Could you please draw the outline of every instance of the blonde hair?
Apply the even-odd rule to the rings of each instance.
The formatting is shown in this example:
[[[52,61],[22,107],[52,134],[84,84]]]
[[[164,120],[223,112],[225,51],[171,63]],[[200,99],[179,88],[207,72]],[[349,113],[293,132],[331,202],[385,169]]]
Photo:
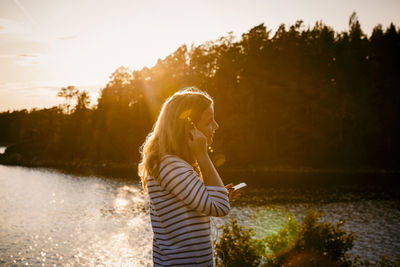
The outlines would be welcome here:
[[[189,87],[181,90],[175,93],[166,100],[162,106],[161,110],[151,132],[149,133],[140,149],[141,161],[138,166],[138,174],[141,179],[143,188],[147,190],[147,179],[151,175],[154,179],[159,180],[158,174],[161,157],[167,154],[176,155],[189,163],[200,173],[197,163],[189,148],[188,143],[190,124],[187,117],[189,116],[191,121],[195,123],[200,120],[202,114],[213,102],[212,98],[205,92],[200,90],[195,87]]]

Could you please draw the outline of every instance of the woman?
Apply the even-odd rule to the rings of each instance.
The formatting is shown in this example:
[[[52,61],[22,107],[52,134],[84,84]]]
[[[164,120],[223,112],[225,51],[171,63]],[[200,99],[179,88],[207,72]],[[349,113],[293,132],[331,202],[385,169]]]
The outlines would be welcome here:
[[[214,133],[219,127],[214,118],[213,100],[208,94],[195,88],[189,88],[177,92],[166,100],[162,107],[154,127],[141,148],[141,159],[138,172],[145,190],[147,188],[150,198],[150,215],[154,234],[153,243],[153,258],[154,266],[213,266],[213,254],[210,233],[210,221],[209,216],[225,216],[230,211],[229,196],[235,198],[239,195],[227,194],[232,184],[225,187],[208,154],[207,148],[213,141]]]

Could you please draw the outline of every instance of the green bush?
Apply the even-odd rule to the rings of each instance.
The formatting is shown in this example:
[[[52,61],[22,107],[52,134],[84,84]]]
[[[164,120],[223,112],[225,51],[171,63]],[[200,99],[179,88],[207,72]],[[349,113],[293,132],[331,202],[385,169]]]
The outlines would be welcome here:
[[[342,220],[335,226],[330,223],[321,223],[320,220],[321,215],[311,209],[306,215],[301,226],[290,217],[287,224],[276,234],[266,237],[265,241],[271,252],[267,256],[267,262],[265,266],[351,266],[351,262],[346,254],[353,246],[353,241],[356,239],[354,233],[347,234],[342,228],[344,221]]]
[[[283,259],[286,254],[293,250],[301,230],[300,226],[297,221],[290,216],[286,225],[280,230],[275,234],[266,237],[264,240],[268,245],[268,249],[271,251],[270,258]]]
[[[222,229],[222,234],[218,243],[216,241],[215,244],[216,266],[233,267],[259,266],[261,258],[265,250],[265,245],[263,241],[255,239],[253,229],[247,229],[243,226],[239,227],[237,221],[232,218],[231,221],[231,225],[227,224],[220,227],[219,229]]]
[[[307,213],[301,225],[291,217],[288,218],[287,224],[275,234],[270,235],[261,240],[255,239],[253,229],[248,229],[242,226],[240,227],[235,219],[231,218],[231,225],[227,224],[220,227],[222,234],[218,242],[214,243],[215,247],[216,263],[217,266],[234,267],[259,266],[266,267],[294,266],[303,267],[400,267],[400,253],[397,257],[397,260],[393,262],[384,255],[379,262],[372,264],[368,261],[359,262],[359,255],[352,260],[350,260],[347,252],[352,249],[355,238],[354,233],[348,233],[342,228],[345,222],[343,219],[338,224],[334,225],[328,222],[324,223],[320,222],[321,214],[317,214],[314,210],[307,211]]]

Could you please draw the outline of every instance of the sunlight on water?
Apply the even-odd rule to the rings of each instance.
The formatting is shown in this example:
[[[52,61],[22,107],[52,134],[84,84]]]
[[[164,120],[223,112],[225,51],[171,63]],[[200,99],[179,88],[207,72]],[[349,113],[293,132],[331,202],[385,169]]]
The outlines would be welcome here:
[[[152,266],[152,232],[149,215],[148,198],[139,185],[132,181],[118,181],[96,177],[83,177],[62,174],[44,169],[32,169],[20,167],[9,167],[0,165],[0,265],[67,266]],[[212,218],[212,240],[218,239],[221,233],[217,231],[218,226],[228,222],[230,217],[236,218],[240,225],[254,228],[258,238],[277,232],[289,217],[301,221],[308,209],[312,207],[324,213],[323,219],[336,224],[341,218],[346,220],[345,229],[356,232],[358,238],[351,253],[361,255],[363,259],[375,260],[384,254],[391,255],[400,251],[400,230],[398,226],[400,212],[394,201],[361,201],[353,202],[324,204],[318,205],[306,204],[268,205],[251,208],[245,207],[233,207],[229,215],[223,218]]]
[[[92,177],[80,177],[52,172],[42,169],[32,169],[17,167],[0,166],[0,206],[2,213],[0,220],[1,229],[0,234],[0,264],[35,265],[33,266],[60,264],[67,266],[119,265],[132,266],[150,266],[151,260],[151,247],[152,235],[150,223],[146,209],[147,200],[139,187],[135,185],[126,185],[120,182]]]

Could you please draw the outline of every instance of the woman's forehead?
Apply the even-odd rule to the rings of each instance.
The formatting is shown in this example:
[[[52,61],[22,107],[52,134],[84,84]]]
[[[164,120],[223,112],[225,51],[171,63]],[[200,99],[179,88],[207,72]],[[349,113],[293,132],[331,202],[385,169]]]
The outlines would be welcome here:
[[[213,105],[211,105],[203,112],[202,117],[209,117],[214,115],[214,110]]]

